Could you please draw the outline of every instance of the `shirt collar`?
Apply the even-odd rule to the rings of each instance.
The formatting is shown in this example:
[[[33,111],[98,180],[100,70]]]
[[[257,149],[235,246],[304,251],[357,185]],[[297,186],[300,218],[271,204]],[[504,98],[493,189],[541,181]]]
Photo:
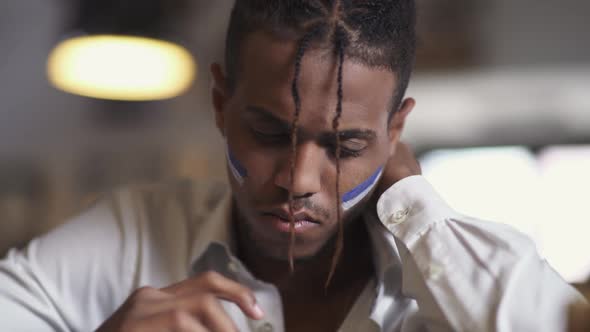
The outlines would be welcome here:
[[[232,213],[233,197],[231,191],[228,191],[218,205],[213,210],[209,217],[205,218],[202,223],[198,228],[193,243],[191,258],[189,262],[191,266],[200,258],[210,245],[214,243],[222,245],[228,252],[235,253],[236,243],[234,233],[235,232],[232,221]]]

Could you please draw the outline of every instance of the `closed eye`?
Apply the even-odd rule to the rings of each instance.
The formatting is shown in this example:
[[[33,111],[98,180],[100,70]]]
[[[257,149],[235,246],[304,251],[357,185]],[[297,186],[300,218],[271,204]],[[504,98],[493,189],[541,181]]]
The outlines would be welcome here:
[[[289,133],[273,130],[266,130],[251,128],[252,133],[257,140],[263,143],[281,144],[285,144],[290,141],[290,137]]]
[[[351,151],[361,151],[365,149],[368,145],[368,144],[365,140],[357,139],[347,139],[349,140],[341,141],[341,148],[344,148]]]
[[[332,157],[338,157],[342,159],[355,158],[360,157],[365,150],[367,149],[368,145],[367,141],[362,140],[350,139],[351,140],[341,141],[340,144],[340,155],[336,156],[336,146],[335,142],[328,144],[327,148],[329,153]]]

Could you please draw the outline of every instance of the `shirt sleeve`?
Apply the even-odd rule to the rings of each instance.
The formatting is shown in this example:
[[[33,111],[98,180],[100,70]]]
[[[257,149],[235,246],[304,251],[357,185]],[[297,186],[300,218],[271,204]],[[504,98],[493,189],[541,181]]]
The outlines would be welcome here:
[[[132,204],[123,195],[113,196],[100,201],[85,212],[47,234],[31,241],[23,250],[12,249],[4,259],[0,260],[0,331],[92,331],[125,299],[120,296],[127,294],[133,277],[132,269],[133,245],[137,231],[131,217],[124,215],[128,209],[121,209],[120,204]]]
[[[380,220],[394,236],[402,264],[402,293],[416,300],[419,308],[412,320],[418,319],[429,331],[451,330],[457,331],[565,331],[567,327],[567,318],[570,305],[584,301],[581,295],[558,275],[538,253],[532,240],[508,226],[479,220],[459,214],[449,207],[422,176],[414,176],[403,179],[391,187],[380,197],[377,206],[377,213]]]

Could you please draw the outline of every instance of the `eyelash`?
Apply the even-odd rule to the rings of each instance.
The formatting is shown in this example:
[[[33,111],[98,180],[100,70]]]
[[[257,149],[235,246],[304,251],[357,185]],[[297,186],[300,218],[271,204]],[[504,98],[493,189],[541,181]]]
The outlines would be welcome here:
[[[344,147],[341,144],[340,151],[340,159],[349,159],[356,158],[360,157],[365,149],[365,148],[358,150],[354,150],[348,149]],[[334,146],[335,147],[330,147],[330,154],[335,157],[336,151],[336,147]]]
[[[265,143],[278,144],[284,144],[288,143],[290,139],[289,135],[285,134],[269,134],[258,131],[254,129],[251,130],[256,139],[260,141]]]

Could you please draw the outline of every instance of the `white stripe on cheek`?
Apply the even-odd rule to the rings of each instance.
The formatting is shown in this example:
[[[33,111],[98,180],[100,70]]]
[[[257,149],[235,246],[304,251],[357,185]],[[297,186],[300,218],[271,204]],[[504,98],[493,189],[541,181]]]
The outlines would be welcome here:
[[[230,171],[236,181],[241,185],[243,185],[244,179],[247,175],[247,171],[237,160],[230,152],[229,148],[226,143],[226,157]]]

